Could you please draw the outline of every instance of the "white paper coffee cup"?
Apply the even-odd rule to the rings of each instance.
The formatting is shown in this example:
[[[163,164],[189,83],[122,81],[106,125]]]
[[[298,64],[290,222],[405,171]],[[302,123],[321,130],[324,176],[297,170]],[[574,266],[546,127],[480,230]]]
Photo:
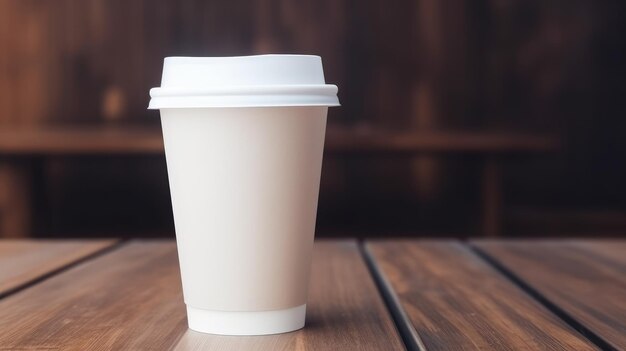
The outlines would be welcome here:
[[[302,328],[304,324],[311,255],[314,233],[327,111],[328,106],[337,106],[337,86],[325,84],[320,57],[304,55],[262,55],[260,56],[208,58],[172,57],[165,59],[161,88],[151,89],[150,109],[160,109],[184,295],[190,328],[201,332],[232,335],[256,335],[282,333]]]

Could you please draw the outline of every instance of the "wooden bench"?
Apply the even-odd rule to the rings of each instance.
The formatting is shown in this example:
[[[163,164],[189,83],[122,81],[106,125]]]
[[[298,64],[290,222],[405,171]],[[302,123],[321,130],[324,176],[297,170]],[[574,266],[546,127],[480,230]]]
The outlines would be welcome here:
[[[58,127],[0,129],[0,237],[23,237],[29,235],[32,215],[31,195],[30,191],[33,163],[49,158],[72,155],[146,155],[163,153],[163,144],[160,128],[122,126]],[[411,157],[418,155],[474,154],[480,157],[482,164],[482,193],[483,233],[487,236],[497,236],[500,232],[501,202],[501,163],[504,158],[513,155],[530,155],[558,150],[558,141],[550,137],[502,133],[381,131],[370,128],[342,128],[329,126],[327,133],[325,151],[329,156],[340,155],[359,157],[379,157],[390,154]]]

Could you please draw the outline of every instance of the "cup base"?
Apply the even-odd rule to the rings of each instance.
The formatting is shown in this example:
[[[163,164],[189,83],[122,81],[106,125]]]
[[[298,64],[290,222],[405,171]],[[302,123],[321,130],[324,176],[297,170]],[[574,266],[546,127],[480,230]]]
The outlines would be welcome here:
[[[187,306],[187,315],[189,328],[195,331],[204,333],[224,335],[263,335],[284,333],[297,330],[304,327],[305,321],[306,303],[299,306],[287,309],[270,311],[214,311],[195,308]]]

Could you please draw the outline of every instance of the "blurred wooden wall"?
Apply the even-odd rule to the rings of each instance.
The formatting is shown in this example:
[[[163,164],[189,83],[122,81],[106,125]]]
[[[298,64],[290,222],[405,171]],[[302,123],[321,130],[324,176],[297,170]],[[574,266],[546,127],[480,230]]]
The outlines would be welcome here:
[[[610,2],[570,1],[477,1],[443,2],[431,0],[389,2],[380,0],[356,1],[343,0],[299,1],[258,0],[254,1],[147,0],[2,0],[0,4],[0,73],[0,121],[18,124],[31,124],[52,121],[91,122],[113,120],[136,121],[153,120],[146,109],[148,88],[158,85],[163,57],[173,55],[241,55],[257,53],[308,53],[322,55],[328,80],[340,85],[343,108],[334,114],[340,122],[369,122],[396,128],[505,127],[556,127],[553,108],[559,115],[563,106],[556,101],[547,101],[571,85],[589,83],[594,71],[583,64],[592,64],[593,36],[606,25],[607,16],[619,18],[615,11],[622,8]]]
[[[146,111],[149,88],[159,85],[162,57],[175,55],[212,56],[263,53],[309,53],[323,56],[327,81],[339,85],[342,108],[331,110],[330,123],[393,129],[446,130],[506,130],[553,133],[564,136],[568,148],[559,158],[519,164],[507,170],[507,197],[524,206],[568,206],[626,208],[621,178],[626,175],[623,159],[626,112],[624,100],[625,4],[619,1],[523,1],[351,0],[258,0],[254,1],[150,0],[0,0],[0,125],[27,126],[51,123],[159,124],[155,111]],[[416,212],[426,221],[437,216],[445,231],[463,230],[472,220],[476,169],[468,158],[445,160],[424,156],[412,159],[327,160],[320,209],[322,224],[369,227],[373,222],[414,230]],[[78,166],[50,166],[51,174],[65,174],[64,178],[50,181],[55,189],[91,177],[90,181],[104,181],[102,165]],[[56,199],[68,191],[48,190],[48,204],[64,205]],[[456,211],[465,218],[450,222],[448,214]],[[136,170],[135,178],[142,179],[146,170]],[[141,211],[142,200],[138,199],[134,211]],[[154,173],[158,163],[146,162]]]

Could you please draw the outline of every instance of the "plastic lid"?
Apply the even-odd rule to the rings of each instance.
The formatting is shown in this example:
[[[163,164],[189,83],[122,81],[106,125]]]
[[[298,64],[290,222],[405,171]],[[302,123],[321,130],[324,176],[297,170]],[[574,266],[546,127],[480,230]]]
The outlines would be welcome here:
[[[151,98],[148,109],[175,108],[288,106],[338,106],[337,86],[325,83],[321,59],[319,56],[305,55],[259,55],[255,56],[227,57],[165,57],[161,86],[150,90]]]

